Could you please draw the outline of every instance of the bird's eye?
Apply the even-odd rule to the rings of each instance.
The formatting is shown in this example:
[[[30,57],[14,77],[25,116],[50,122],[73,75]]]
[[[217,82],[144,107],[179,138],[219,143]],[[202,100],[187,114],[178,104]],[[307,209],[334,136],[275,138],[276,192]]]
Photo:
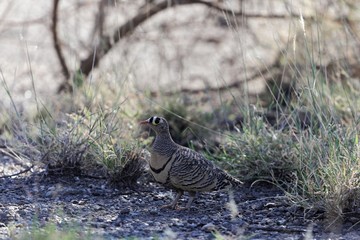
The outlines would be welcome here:
[[[153,118],[155,117],[151,117],[148,121],[149,123],[153,123]]]
[[[158,125],[160,122],[160,118],[155,118],[153,124],[154,125]]]

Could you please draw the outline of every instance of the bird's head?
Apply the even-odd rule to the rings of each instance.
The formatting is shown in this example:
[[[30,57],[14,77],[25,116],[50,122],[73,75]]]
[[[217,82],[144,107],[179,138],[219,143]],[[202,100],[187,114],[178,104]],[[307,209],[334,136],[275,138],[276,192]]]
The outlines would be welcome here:
[[[167,133],[169,132],[169,126],[165,118],[161,117],[153,116],[145,120],[140,122],[141,125],[145,125],[150,127],[152,129],[158,134]]]

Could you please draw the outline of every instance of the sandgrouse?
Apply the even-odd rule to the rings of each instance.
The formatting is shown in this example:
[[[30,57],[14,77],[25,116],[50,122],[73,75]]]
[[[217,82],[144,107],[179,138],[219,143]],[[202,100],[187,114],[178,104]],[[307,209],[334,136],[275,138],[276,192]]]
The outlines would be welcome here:
[[[150,126],[155,132],[156,136],[151,148],[150,170],[156,181],[176,190],[177,194],[172,203],[162,206],[174,209],[177,208],[177,202],[186,190],[189,192],[190,196],[189,200],[184,209],[189,209],[197,193],[197,192],[212,191],[234,187],[241,185],[243,183],[227,173],[208,160],[201,154],[190,149],[182,146],[174,142],[170,134],[168,122],[162,117],[153,116],[146,120],[139,122],[141,124]]]

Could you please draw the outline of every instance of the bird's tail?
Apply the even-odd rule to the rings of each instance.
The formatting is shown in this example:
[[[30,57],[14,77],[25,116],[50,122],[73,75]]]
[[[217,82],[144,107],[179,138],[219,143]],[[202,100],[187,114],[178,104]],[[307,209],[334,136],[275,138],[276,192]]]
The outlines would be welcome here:
[[[218,182],[218,183],[214,190],[226,189],[237,188],[244,184],[242,182],[236,178],[227,173],[223,172],[222,173],[222,180]]]
[[[243,185],[244,183],[236,178],[231,176],[230,175],[231,179],[230,181],[232,185],[232,186],[236,188],[237,187],[239,187]]]

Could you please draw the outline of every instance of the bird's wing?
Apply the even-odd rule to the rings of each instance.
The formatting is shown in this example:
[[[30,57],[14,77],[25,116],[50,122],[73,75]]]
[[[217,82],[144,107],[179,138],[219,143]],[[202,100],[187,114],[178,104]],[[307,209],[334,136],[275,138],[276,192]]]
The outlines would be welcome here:
[[[231,182],[229,181],[232,177],[203,156],[203,155],[192,150],[188,148],[182,147],[174,153],[174,160],[169,173],[169,179],[172,185],[177,188],[187,191],[209,191],[221,189],[231,185]]]

